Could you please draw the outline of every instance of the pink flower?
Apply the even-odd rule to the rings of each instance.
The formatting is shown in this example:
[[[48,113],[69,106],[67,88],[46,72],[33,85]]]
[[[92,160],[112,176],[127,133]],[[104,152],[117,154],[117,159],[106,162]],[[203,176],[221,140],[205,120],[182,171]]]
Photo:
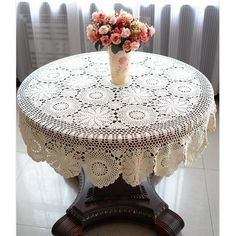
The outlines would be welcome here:
[[[149,38],[147,34],[142,32],[140,34],[140,38],[141,42],[145,43],[146,42],[150,39]]]
[[[111,44],[111,40],[110,40],[109,36],[105,35],[107,36],[102,36],[100,39],[102,43],[103,46],[109,46]]]
[[[117,20],[116,24],[118,28],[121,28],[125,26],[128,27],[130,27],[131,23],[131,20],[130,19],[123,16],[119,16],[117,19]]]
[[[95,22],[101,23],[101,22],[105,21],[106,15],[103,13],[101,12],[97,13],[99,12],[94,12],[92,15],[92,20]]]
[[[155,28],[152,26],[149,27],[149,32],[151,38],[155,33]]]
[[[131,42],[128,40],[126,40],[123,45],[124,46],[122,46],[124,51],[128,52],[131,51]]]
[[[119,16],[125,18],[129,21],[131,22],[133,18],[131,14],[123,10],[120,10]]]
[[[121,34],[121,30],[117,27],[113,30],[113,33],[117,33]]]
[[[141,30],[144,34],[145,33],[147,32],[147,28],[145,24],[142,24],[141,26]]]
[[[94,12],[92,15],[92,20],[96,22],[98,21],[98,12]]]
[[[132,42],[131,45],[131,50],[134,50],[132,51],[137,50],[138,50],[140,46],[140,43],[138,42]]]
[[[110,28],[105,25],[101,26],[99,29],[99,33],[102,34],[107,34],[109,30],[109,29]]]
[[[123,56],[121,57],[120,57],[118,61],[120,65],[121,63],[121,65],[124,64],[127,60],[127,58]]]
[[[112,43],[116,45],[120,44],[121,42],[121,35],[118,33],[114,33],[110,35],[112,36],[110,38]]]
[[[117,18],[114,16],[112,16],[109,21],[110,24],[112,25],[116,24]]]
[[[125,38],[129,37],[131,33],[129,28],[123,28],[121,33],[121,37]]]
[[[92,13],[92,23],[87,26],[87,36],[90,41],[94,43],[96,42],[103,46],[116,45],[120,46],[119,50],[123,49],[122,50],[128,53],[128,52],[138,50],[142,44],[147,42],[155,33],[155,27],[151,26],[146,23],[143,23],[136,18],[135,18],[129,13],[120,9],[119,13],[114,11],[108,14],[106,14],[101,11]]]
[[[87,35],[88,39],[92,42],[96,42],[98,38],[97,37],[95,32],[88,32]]]
[[[105,21],[106,15],[104,13],[100,12],[99,14],[98,12],[98,22],[100,22],[100,23],[104,21]]]
[[[94,28],[93,29],[93,25],[89,24],[87,27],[87,33],[89,33],[93,32]]]

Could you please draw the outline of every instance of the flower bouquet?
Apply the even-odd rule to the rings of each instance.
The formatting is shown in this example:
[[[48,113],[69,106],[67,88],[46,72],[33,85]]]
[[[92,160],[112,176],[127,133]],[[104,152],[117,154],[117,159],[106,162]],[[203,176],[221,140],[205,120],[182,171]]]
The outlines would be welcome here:
[[[96,50],[102,49],[104,47],[108,47],[112,80],[113,84],[124,84],[128,82],[128,73],[130,58],[129,52],[134,51],[140,48],[142,44],[147,42],[154,34],[155,30],[153,26],[149,26],[147,23],[143,23],[133,17],[132,15],[125,11],[122,10],[118,13],[108,15],[102,12],[94,12],[92,15],[92,24],[87,25],[87,36],[90,41],[95,45]]]

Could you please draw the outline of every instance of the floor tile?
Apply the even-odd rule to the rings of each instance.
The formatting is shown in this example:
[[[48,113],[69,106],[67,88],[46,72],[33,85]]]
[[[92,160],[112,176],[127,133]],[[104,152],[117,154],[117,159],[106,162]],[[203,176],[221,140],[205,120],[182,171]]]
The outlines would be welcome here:
[[[169,205],[169,208],[177,213],[182,217],[185,222],[185,226],[182,232],[182,236],[201,236],[203,235],[212,236],[213,232],[207,194],[204,170],[202,169],[181,168],[175,172],[172,176],[163,179],[155,188],[158,193],[163,200]]]
[[[19,224],[37,227],[49,228],[63,215],[68,207],[73,201],[78,190],[78,185],[75,179],[67,180],[55,173],[53,169],[45,163],[36,163],[31,161],[27,165],[17,181],[17,223]],[[181,235],[186,236],[196,236],[205,235],[209,236],[213,235],[211,223],[204,176],[204,170],[200,169],[181,168],[168,178],[164,178],[156,188],[162,198],[169,204],[170,208],[182,216],[185,221],[186,226],[183,230]],[[155,235],[154,231],[143,226],[121,223],[119,224],[111,224],[97,227],[87,232],[84,236],[100,236],[137,235],[143,235],[150,236]]]
[[[200,156],[200,158],[196,159],[193,163],[186,166],[188,168],[204,168],[203,164],[203,160]]]
[[[24,168],[30,160],[30,157],[25,153],[20,152],[16,152],[16,178],[18,178],[22,172]]]
[[[218,236],[219,234],[219,172],[217,171],[211,170],[207,170],[205,171],[206,175],[206,179],[208,195],[210,208],[212,221],[214,233],[214,236]]]
[[[64,215],[66,210],[74,200],[77,194],[78,190],[78,182],[74,179],[70,180],[66,180],[55,172],[48,164],[44,163],[37,163],[31,160],[30,160],[20,176],[17,180],[17,200],[17,223],[19,224],[35,226],[47,228],[51,228],[54,223],[59,218]],[[75,182],[69,184],[67,182]]]
[[[34,227],[29,226],[17,225],[17,232],[16,236],[48,236],[52,235],[50,231],[50,229],[49,229]]]
[[[203,169],[204,168],[203,164],[203,160],[201,157],[199,158],[192,163],[187,165],[186,165],[183,163],[182,162],[179,166],[179,168],[198,168]]]

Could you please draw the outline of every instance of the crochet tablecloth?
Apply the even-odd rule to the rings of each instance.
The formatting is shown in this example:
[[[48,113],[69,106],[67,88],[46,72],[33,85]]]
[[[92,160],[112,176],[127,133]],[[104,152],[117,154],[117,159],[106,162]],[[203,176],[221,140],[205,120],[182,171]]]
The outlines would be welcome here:
[[[161,176],[167,176],[173,173],[181,162],[190,163],[199,156],[207,144],[207,131],[215,129],[215,106],[213,89],[207,78],[196,69],[182,62],[172,58],[154,54],[139,52],[132,52],[131,59],[129,84],[122,86],[116,86],[111,83],[110,72],[107,52],[95,52],[76,55],[57,60],[36,70],[27,77],[20,86],[17,96],[20,118],[20,129],[30,157],[36,161],[46,161],[60,174],[67,178],[79,175],[82,165],[86,165],[88,173],[94,185],[100,187],[107,186],[112,183],[122,174],[123,179],[132,186],[136,186],[151,173]]]

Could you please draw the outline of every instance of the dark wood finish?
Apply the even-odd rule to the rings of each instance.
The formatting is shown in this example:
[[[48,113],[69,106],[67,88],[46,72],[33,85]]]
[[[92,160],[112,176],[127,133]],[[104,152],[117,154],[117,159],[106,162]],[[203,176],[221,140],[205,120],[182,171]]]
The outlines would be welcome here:
[[[55,236],[78,236],[82,235],[82,229],[81,225],[79,225],[77,221],[75,221],[66,215],[65,215],[57,221],[54,225],[52,229],[52,234]]]
[[[138,186],[132,187],[129,185],[120,177],[112,185],[100,189],[92,185],[88,178],[82,172],[79,178],[81,188],[79,193],[73,204],[68,208],[65,216],[64,216],[55,223],[52,229],[52,234],[55,236],[80,236],[85,229],[100,223],[104,224],[110,221],[122,221],[127,220],[133,222],[146,224],[154,228],[158,236],[174,236],[178,234],[184,226],[182,218],[168,208],[168,206],[156,193],[151,183],[149,177]]]

